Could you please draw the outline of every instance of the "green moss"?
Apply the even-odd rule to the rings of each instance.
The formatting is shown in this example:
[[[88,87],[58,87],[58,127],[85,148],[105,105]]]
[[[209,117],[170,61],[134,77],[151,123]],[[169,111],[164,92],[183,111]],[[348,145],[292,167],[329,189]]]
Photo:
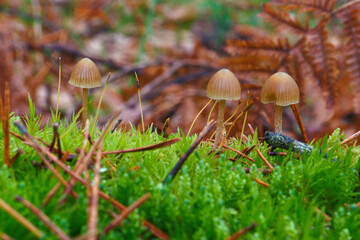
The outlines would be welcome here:
[[[358,209],[344,207],[344,204],[355,204],[360,201],[358,175],[356,171],[359,167],[357,151],[357,146],[348,147],[338,145],[343,138],[341,131],[336,131],[330,136],[313,144],[314,150],[309,154],[303,154],[299,160],[288,151],[288,156],[267,156],[267,143],[261,144],[259,149],[275,167],[273,174],[265,175],[255,169],[265,167],[255,150],[248,155],[256,161],[247,175],[242,168],[247,166],[240,161],[233,163],[227,159],[235,157],[235,153],[227,150],[217,158],[214,153],[209,155],[210,145],[201,144],[188,159],[176,178],[170,183],[162,185],[162,181],[181,156],[196,139],[196,135],[186,138],[179,129],[178,133],[171,134],[169,138],[183,137],[180,141],[170,146],[152,151],[132,153],[120,155],[108,155],[102,160],[101,179],[101,190],[127,206],[149,191],[151,198],[129,216],[121,227],[116,228],[107,235],[101,235],[101,239],[139,239],[142,235],[146,240],[153,237],[142,225],[140,219],[145,218],[174,239],[223,239],[254,222],[258,224],[256,228],[245,235],[243,239],[337,239],[360,238],[360,217]],[[3,135],[0,129],[0,197],[27,218],[45,233],[48,240],[56,238],[30,211],[13,199],[18,195],[40,207],[45,197],[58,181],[49,170],[36,168],[31,162],[41,162],[34,150],[11,136],[11,155],[15,154],[17,148],[22,148],[24,152],[15,162],[12,168],[6,168],[3,163]],[[61,191],[57,192],[48,205],[42,209],[56,224],[72,237],[86,233],[87,211],[86,189],[78,183],[74,188],[80,197],[76,200],[70,197],[64,205],[57,204],[61,197]],[[104,137],[104,151],[139,147],[165,141],[164,137],[148,130],[142,134],[135,126],[130,129],[110,132]],[[76,125],[76,117],[70,122],[59,122],[62,149],[74,153],[82,144],[83,138],[81,132]],[[50,143],[53,135],[51,123],[43,124],[40,116],[36,115],[30,100],[30,116],[24,118],[30,133]],[[4,232],[16,239],[33,239],[33,235],[5,212],[0,209],[0,232]],[[116,211],[108,202],[100,199],[98,228],[103,229],[113,220],[107,210]],[[333,218],[328,224],[320,213],[315,212],[315,206]],[[230,139],[228,143],[232,148],[238,148],[239,144],[238,139]],[[255,178],[265,181],[270,187],[266,188],[256,183]],[[249,143],[242,146],[250,146],[258,139],[249,136]],[[12,123],[16,117],[11,117],[11,131],[18,132]],[[326,158],[320,152],[325,153],[328,147],[332,147]],[[94,141],[100,134],[100,130],[95,130]],[[72,168],[76,159],[66,163]],[[65,179],[70,178],[66,173],[60,172]],[[140,166],[139,170],[128,170],[135,166]]]

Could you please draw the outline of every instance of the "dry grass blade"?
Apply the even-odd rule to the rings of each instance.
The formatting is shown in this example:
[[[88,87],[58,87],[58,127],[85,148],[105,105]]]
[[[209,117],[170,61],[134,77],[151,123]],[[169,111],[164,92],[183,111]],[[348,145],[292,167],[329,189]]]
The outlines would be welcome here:
[[[19,202],[20,202],[38,217],[44,224],[44,225],[48,227],[48,229],[52,231],[58,238],[58,239],[65,240],[70,240],[71,238],[65,234],[62,230],[51,221],[47,215],[46,215],[40,210],[31,203],[19,196],[18,196],[14,199]]]
[[[150,145],[137,148],[112,151],[103,152],[103,155],[115,154],[119,154],[126,153],[143,151],[154,150],[160,148],[166,147],[172,145],[182,139],[180,138],[176,138],[174,139],[173,139]]]
[[[270,164],[260,151],[257,147],[255,148],[257,153],[258,153],[259,156],[262,160],[269,168],[269,169],[274,170],[273,166]]]
[[[239,238],[245,234],[249,231],[250,231],[256,227],[257,225],[257,223],[253,222],[255,223],[253,223],[249,226],[235,233],[228,238],[226,239],[229,240],[235,240]]]
[[[103,141],[101,141],[99,145],[99,149],[97,155],[95,164],[94,175],[93,185],[91,191],[91,193],[88,205],[88,231],[89,235],[88,239],[91,240],[96,240],[97,225],[98,217],[98,201],[99,195],[98,197],[100,182],[100,175],[101,161],[103,154],[102,145],[103,147]]]
[[[300,129],[305,143],[308,143],[308,140],[305,130],[300,114],[298,108],[296,104],[291,104],[293,105],[290,105],[292,110],[294,114]]]
[[[340,145],[342,145],[350,142],[354,140],[360,136],[360,131],[357,132],[341,142],[340,141]]]
[[[169,180],[170,182],[173,178],[174,179],[178,172],[189,156],[206,136],[215,126],[216,122],[213,120],[211,120],[204,128],[200,133],[196,140],[195,141],[190,147],[182,156],[170,172],[165,178],[162,183],[164,184]]]
[[[113,229],[116,225],[121,224],[122,221],[133,211],[146,201],[150,196],[150,195],[151,194],[147,193],[144,195],[130,206],[125,210],[118,216],[106,227],[104,231],[106,234]]]
[[[163,125],[162,129],[160,134],[162,135],[166,134],[166,131],[169,125],[170,120],[170,116],[169,118],[167,118]]]
[[[38,238],[42,238],[44,234],[36,227],[24,217],[11,207],[5,202],[0,198],[0,208],[1,208],[14,218],[21,224],[30,231]]]
[[[247,105],[245,107],[234,120],[231,124],[227,132],[225,139],[227,139],[233,127],[237,121],[243,114],[248,112],[249,110],[253,105],[254,101],[252,100],[250,101],[248,101]],[[223,141],[222,143],[221,148],[224,143]]]
[[[256,134],[255,133],[254,129],[253,128],[249,122],[248,124],[247,124],[252,135]]]

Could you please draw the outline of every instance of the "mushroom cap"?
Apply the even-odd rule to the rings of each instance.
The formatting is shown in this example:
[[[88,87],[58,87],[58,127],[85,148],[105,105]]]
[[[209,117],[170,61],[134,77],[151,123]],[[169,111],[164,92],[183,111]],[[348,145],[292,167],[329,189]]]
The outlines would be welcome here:
[[[270,103],[274,103],[279,106],[285,106],[298,103],[299,101],[299,89],[296,82],[289,74],[282,72],[277,72],[269,77],[264,84],[261,91],[261,102],[264,104]]]
[[[76,64],[71,74],[69,82],[71,85],[82,88],[91,88],[100,87],[101,85],[101,75],[97,67],[93,61],[88,58],[83,58]]]
[[[207,86],[207,96],[210,98],[217,100],[236,100],[240,99],[241,93],[241,87],[239,82],[235,75],[230,71],[227,69],[221,69],[212,76]]]

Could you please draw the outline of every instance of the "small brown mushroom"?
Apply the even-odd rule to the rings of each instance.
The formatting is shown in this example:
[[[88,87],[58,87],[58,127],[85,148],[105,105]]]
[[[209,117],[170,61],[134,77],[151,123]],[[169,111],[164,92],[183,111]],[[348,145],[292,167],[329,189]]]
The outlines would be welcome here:
[[[275,103],[275,132],[282,133],[282,119],[283,107],[286,106],[298,103],[299,101],[299,89],[295,81],[289,74],[282,72],[277,72],[269,77],[263,86],[261,92],[261,102],[264,104],[271,103]]]
[[[241,87],[239,81],[233,73],[227,69],[221,69],[212,76],[207,86],[207,96],[212,99],[219,100],[218,116],[216,132],[215,137],[214,149],[218,148],[222,141],[222,133],[224,129],[223,122],[224,124],[224,112],[225,104],[226,100],[239,100],[241,95]]]
[[[88,117],[88,89],[102,86],[101,85],[101,75],[97,67],[93,61],[88,58],[83,58],[76,64],[71,74],[69,82],[72,85],[83,89],[82,102],[82,129],[84,126],[85,122]]]

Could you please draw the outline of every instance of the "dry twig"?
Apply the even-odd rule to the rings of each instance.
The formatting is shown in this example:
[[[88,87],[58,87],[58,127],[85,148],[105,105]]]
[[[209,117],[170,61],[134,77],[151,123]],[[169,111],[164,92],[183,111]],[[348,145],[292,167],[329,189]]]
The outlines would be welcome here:
[[[125,210],[119,215],[106,227],[104,231],[106,234],[113,229],[116,225],[121,224],[122,221],[133,211],[146,201],[150,196],[150,195],[151,194],[147,193],[144,195]]]
[[[24,217],[11,207],[5,202],[0,198],[0,208],[1,208],[14,218],[21,224],[30,231],[38,238],[42,238],[42,237],[44,234],[36,227]]]
[[[99,145],[99,149],[97,154],[94,173],[94,180],[93,185],[90,192],[91,192],[90,197],[88,201],[88,231],[89,235],[88,239],[91,240],[96,240],[97,225],[98,215],[98,195],[100,183],[100,176],[101,160],[103,153],[102,149],[103,141],[101,141]]]
[[[256,149],[255,147],[256,151],[264,163],[272,170],[274,170],[273,166],[272,166],[262,154],[258,148],[256,146]]]
[[[300,114],[298,108],[296,104],[291,104],[293,105],[290,105],[292,110],[294,114],[300,129],[305,143],[308,143],[308,140],[305,130]]]
[[[45,225],[46,226],[60,239],[63,240],[70,240],[71,238],[65,234],[62,230],[51,221],[47,215],[46,215],[40,210],[31,203],[19,196],[18,196],[14,199],[19,202],[20,202],[34,213]]]
[[[190,147],[182,156],[177,163],[173,168],[170,173],[166,176],[162,183],[165,184],[170,178],[170,180],[174,179],[178,172],[189,156],[206,136],[214,127],[216,122],[213,120],[211,120],[204,128],[200,133],[196,140],[195,141]]]
[[[134,152],[145,151],[152,150],[160,148],[166,147],[175,143],[182,139],[180,138],[174,138],[176,139],[172,139],[158,143],[150,145],[137,148],[129,149],[118,150],[112,151],[103,152],[103,155],[116,154],[120,154]]]
[[[229,240],[235,240],[239,238],[245,234],[249,231],[250,231],[256,227],[257,225],[257,223],[253,222],[255,223],[253,223],[249,226],[235,233],[228,238],[226,239]]]
[[[263,186],[267,188],[270,187],[268,186],[270,185],[265,182],[255,178],[254,181]]]

